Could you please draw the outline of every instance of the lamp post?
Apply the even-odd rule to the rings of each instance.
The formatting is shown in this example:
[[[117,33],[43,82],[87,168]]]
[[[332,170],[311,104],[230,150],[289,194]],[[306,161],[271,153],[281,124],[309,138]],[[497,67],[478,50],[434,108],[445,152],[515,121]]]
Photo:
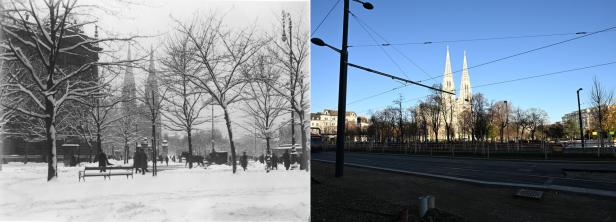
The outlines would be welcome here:
[[[291,104],[292,108],[295,108],[295,83],[296,79],[294,79],[293,70],[293,66],[292,33],[292,22],[291,18],[290,13],[283,10],[282,13],[283,30],[282,39],[283,42],[288,42],[289,48],[289,64],[290,80],[292,88],[290,98],[291,96]],[[291,142],[293,148],[295,145],[295,111],[291,109]],[[286,30],[286,22],[288,18],[288,37],[287,39],[285,28]]]
[[[335,177],[343,177],[345,132],[346,95],[347,85],[348,52],[347,48],[348,36],[349,0],[344,0],[342,44],[341,50],[329,45],[322,40],[317,38],[310,39],[312,43],[319,46],[326,46],[340,53],[340,70],[338,100],[337,131],[336,146],[336,154]],[[374,8],[372,4],[358,0],[352,0],[362,4],[364,8],[370,10]]]
[[[508,118],[507,107],[507,100],[504,101],[505,109],[504,111],[506,116],[506,121],[502,123],[501,138],[501,145],[504,141],[504,130],[507,125]]]
[[[578,110],[579,125],[580,129],[580,136],[582,144],[582,148],[584,148],[585,147],[583,131],[583,126],[581,114],[580,100],[579,93],[579,92],[584,89],[580,88],[575,92],[577,92]]]

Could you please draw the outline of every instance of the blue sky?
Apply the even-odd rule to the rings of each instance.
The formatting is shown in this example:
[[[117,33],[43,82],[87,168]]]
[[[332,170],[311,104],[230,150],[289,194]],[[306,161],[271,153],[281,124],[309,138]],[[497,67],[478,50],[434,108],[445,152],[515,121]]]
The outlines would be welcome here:
[[[370,0],[376,8],[367,11],[358,3],[351,1],[349,10],[390,43],[438,41],[514,36],[592,32],[616,26],[616,1],[567,1],[545,0],[539,1],[527,0],[505,1],[441,1]],[[416,67],[392,47],[383,47],[396,63],[391,61],[379,47],[349,47],[349,62],[417,81],[443,75],[446,47],[450,48],[452,68],[454,72],[462,69],[463,51],[466,49],[469,67],[532,49],[580,36],[573,34],[543,37],[443,43],[404,45],[395,47],[422,69]],[[594,76],[608,89],[616,89],[616,64],[504,84],[473,88],[473,93],[481,92],[491,101],[508,100],[511,104],[525,109],[535,107],[545,109],[549,115],[550,122],[560,121],[562,115],[577,110],[576,89],[585,88],[581,93],[582,107],[589,106],[589,94]],[[593,35],[509,59],[470,69],[471,86],[475,86],[533,75],[543,74],[616,61],[616,29]],[[368,99],[364,98],[395,88],[401,84],[390,79],[350,67],[348,74],[347,111],[354,111],[362,115],[385,108],[402,94],[405,108],[416,104],[418,99],[431,93],[427,89],[412,85]],[[339,54],[329,49],[312,45],[311,53],[311,111],[316,112],[326,108],[337,109]],[[341,47],[342,0],[336,7],[318,30],[314,30],[337,0],[311,0],[311,30],[313,35],[336,47]],[[349,45],[362,45],[375,43],[362,28],[357,20],[349,16]],[[456,89],[460,84],[461,72],[453,73]],[[442,77],[422,82],[430,85],[441,83]],[[378,43],[385,42],[373,34]]]

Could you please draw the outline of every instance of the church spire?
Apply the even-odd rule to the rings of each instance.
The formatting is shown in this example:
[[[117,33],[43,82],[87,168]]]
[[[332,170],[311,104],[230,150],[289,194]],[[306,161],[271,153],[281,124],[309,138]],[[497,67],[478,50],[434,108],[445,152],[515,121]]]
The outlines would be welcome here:
[[[469,76],[467,60],[466,51],[464,51],[463,64],[463,68],[462,72],[460,96],[459,99],[464,101],[467,100],[471,101],[472,94],[470,80],[470,76]]]
[[[132,69],[132,64],[129,63],[126,68],[122,88],[122,97],[125,101],[121,103],[125,115],[133,114],[136,109],[136,89],[134,75]],[[126,60],[131,61],[131,45],[129,42],[127,56]]]
[[[455,90],[455,86],[454,84],[452,71],[450,57],[449,47],[447,46],[446,54],[446,58],[444,72],[443,77],[442,84],[441,88],[445,91],[454,92]],[[450,95],[450,97],[452,96],[454,95]]]

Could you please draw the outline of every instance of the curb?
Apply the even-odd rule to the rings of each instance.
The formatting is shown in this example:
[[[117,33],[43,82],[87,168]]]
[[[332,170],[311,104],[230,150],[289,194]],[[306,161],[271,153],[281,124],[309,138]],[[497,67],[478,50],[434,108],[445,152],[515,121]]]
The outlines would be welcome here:
[[[616,164],[616,160],[611,161],[607,160],[596,160],[598,161],[590,160],[550,160],[528,159],[514,159],[492,158],[488,159],[479,157],[457,157],[443,156],[417,155],[408,154],[386,153],[380,153],[358,152],[351,152],[354,153],[374,155],[388,155],[397,156],[420,157],[438,158],[447,159],[458,159],[465,160],[463,159],[476,160],[501,161],[525,162],[534,162],[557,163],[564,163],[587,164],[594,164],[592,163],[601,164]]]
[[[576,193],[587,194],[616,198],[616,191],[611,191],[585,188],[565,186],[557,185],[541,185],[531,184],[513,183],[499,182],[487,181],[457,177],[425,173],[387,168],[371,166],[360,164],[349,163],[345,163],[345,165],[363,168],[386,171],[398,173],[406,174],[429,177],[472,183],[495,186],[501,186],[539,189],[560,191]],[[335,163],[335,161],[324,160],[318,159],[313,159],[311,160],[327,163]]]

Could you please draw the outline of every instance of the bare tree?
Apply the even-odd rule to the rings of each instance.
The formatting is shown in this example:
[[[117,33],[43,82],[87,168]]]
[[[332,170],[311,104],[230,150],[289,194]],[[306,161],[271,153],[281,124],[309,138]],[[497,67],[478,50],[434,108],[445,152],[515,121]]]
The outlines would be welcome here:
[[[500,101],[495,103],[490,107],[491,115],[490,114],[492,124],[494,127],[499,129],[500,134],[500,140],[502,144],[504,141],[504,130],[508,123],[508,116],[510,112],[509,110],[510,108],[504,101]]]
[[[455,106],[454,102],[453,95],[445,94],[446,93],[441,93],[441,111],[440,113],[445,130],[447,142],[451,142],[451,138],[454,133],[453,123],[453,119],[455,110]]]
[[[424,139],[424,141],[428,142],[428,136],[429,132],[428,131],[430,107],[429,109],[429,103],[420,101],[417,110],[419,118],[418,119],[418,123],[419,127],[423,133]]]
[[[115,115],[119,115],[122,117],[115,123],[115,136],[120,138],[123,142],[126,157],[125,158],[124,163],[128,163],[129,151],[129,144],[138,140],[139,131],[136,118],[134,113],[126,113],[122,112]]]
[[[595,76],[593,80],[593,85],[592,89],[590,93],[590,98],[592,107],[591,112],[595,120],[596,126],[595,124],[594,128],[599,130],[599,135],[600,147],[603,148],[604,146],[604,137],[606,137],[606,133],[607,131],[606,126],[609,109],[613,102],[613,90],[608,90],[604,88],[599,80]]]
[[[62,65],[62,57],[69,55],[81,55],[98,52],[97,43],[131,39],[108,38],[93,39],[79,33],[79,29],[86,25],[94,23],[94,21],[78,22],[71,23],[67,19],[81,15],[75,0],[55,1],[49,0],[42,6],[35,5],[32,1],[25,3],[21,1],[11,1],[12,8],[3,10],[0,21],[2,31],[7,35],[0,46],[7,53],[3,53],[2,59],[17,62],[27,70],[27,74],[23,75],[9,72],[10,80],[3,85],[9,87],[9,95],[21,96],[26,100],[33,102],[35,106],[28,110],[15,106],[16,111],[45,121],[48,156],[48,172],[47,179],[51,180],[57,177],[56,139],[57,131],[57,116],[67,102],[72,101],[86,104],[85,98],[92,94],[97,94],[101,87],[95,79],[89,81],[87,76],[94,72],[96,68],[104,66],[119,65],[119,62],[109,62],[87,61],[78,67],[71,65]],[[35,22],[29,21],[30,15]],[[39,10],[41,6],[44,10]]]
[[[548,116],[547,112],[539,108],[531,108],[527,111],[528,113],[528,119],[530,134],[531,139],[534,140],[536,139],[535,136],[536,133],[539,128],[544,125],[547,120]]]
[[[457,123],[458,131],[460,136],[463,137],[468,137],[472,136],[472,119],[471,112],[469,109],[465,109],[458,114]]]
[[[224,29],[222,22],[212,16],[200,23],[194,22],[188,25],[179,23],[181,32],[188,36],[198,62],[204,67],[204,71],[191,76],[190,80],[198,87],[208,93],[212,98],[214,102],[222,108],[229,138],[229,142],[231,151],[231,158],[234,174],[236,171],[236,148],[233,140],[232,121],[229,110],[230,106],[242,100],[242,93],[246,84],[245,77],[241,74],[250,69],[247,64],[249,59],[259,51],[263,45],[260,41],[256,39],[254,30],[243,30],[238,32]]]
[[[442,120],[441,115],[443,107],[442,108],[443,102],[443,98],[439,92],[438,91],[434,91],[432,95],[428,98],[428,115],[430,119],[430,125],[435,137],[435,140],[438,144],[438,137],[441,124]],[[440,86],[434,86],[434,88],[440,88]]]
[[[402,143],[403,141],[404,130],[403,123],[403,115],[402,102],[404,101],[403,98],[402,94],[399,94],[399,98],[393,101],[393,103],[399,107],[396,108],[398,112],[398,125],[397,123],[399,133],[398,134],[398,142]]]
[[[162,73],[163,87],[167,87],[169,94],[166,99],[167,106],[165,112],[162,112],[163,116],[169,121],[167,128],[173,131],[181,131],[187,133],[188,147],[188,154],[187,161],[191,169],[193,166],[193,162],[191,157],[193,153],[192,132],[195,127],[209,121],[201,116],[202,110],[212,103],[211,99],[207,98],[207,94],[200,90],[190,81],[190,77],[202,70],[199,64],[195,59],[190,43],[189,37],[180,33],[170,37],[167,41],[165,47],[166,54],[161,61],[162,65],[165,67]]]
[[[472,108],[473,130],[473,137],[480,140],[485,141],[489,132],[489,120],[487,110],[488,105],[485,97],[481,93],[477,93],[472,96],[472,105],[471,103]]]
[[[247,74],[247,79],[251,80],[249,84],[249,98],[245,100],[246,104],[245,111],[248,115],[254,117],[254,125],[258,132],[260,137],[266,140],[266,147],[268,152],[270,152],[270,140],[272,139],[277,128],[276,123],[278,118],[282,115],[284,111],[288,110],[287,106],[288,104],[286,99],[278,94],[273,88],[275,84],[270,83],[280,81],[279,69],[276,69],[272,61],[265,56],[258,56],[254,61],[254,66],[257,67]]]

